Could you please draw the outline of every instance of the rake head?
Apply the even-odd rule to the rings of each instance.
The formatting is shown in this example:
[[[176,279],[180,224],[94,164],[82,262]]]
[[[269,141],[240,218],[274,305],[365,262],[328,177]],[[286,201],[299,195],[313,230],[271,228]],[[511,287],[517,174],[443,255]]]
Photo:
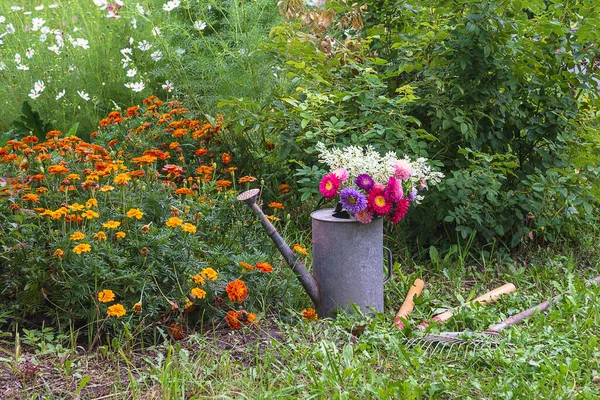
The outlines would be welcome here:
[[[407,341],[407,346],[412,347],[418,346],[425,352],[433,355],[445,352],[447,360],[453,354],[460,353],[465,358],[472,356],[479,350],[486,348],[494,348],[500,346],[501,342],[491,338],[499,335],[487,333],[483,335],[469,336],[464,332],[443,332],[438,335],[426,335],[422,337],[414,338]],[[512,344],[506,343],[510,346]]]

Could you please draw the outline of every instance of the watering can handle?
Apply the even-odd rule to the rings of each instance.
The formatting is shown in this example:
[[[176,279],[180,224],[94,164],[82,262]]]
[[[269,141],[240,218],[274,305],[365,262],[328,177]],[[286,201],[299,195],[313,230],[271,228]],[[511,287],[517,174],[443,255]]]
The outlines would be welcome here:
[[[387,252],[388,258],[388,264],[387,275],[385,279],[384,280],[384,284],[388,282],[391,278],[392,274],[393,262],[393,258],[392,253],[390,249],[384,246],[383,249]]]

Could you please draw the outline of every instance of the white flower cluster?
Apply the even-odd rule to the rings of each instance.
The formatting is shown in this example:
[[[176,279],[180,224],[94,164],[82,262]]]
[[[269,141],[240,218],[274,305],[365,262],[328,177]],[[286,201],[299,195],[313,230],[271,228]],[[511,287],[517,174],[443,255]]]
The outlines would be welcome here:
[[[383,183],[387,183],[388,178],[394,174],[394,163],[399,160],[394,152],[389,152],[383,157],[370,145],[366,146],[364,149],[356,146],[350,146],[343,149],[335,147],[331,149],[327,149],[323,143],[319,142],[316,147],[319,152],[319,160],[328,165],[332,171],[339,168],[345,168],[348,174],[348,179],[353,180],[360,174],[369,174],[376,182]]]

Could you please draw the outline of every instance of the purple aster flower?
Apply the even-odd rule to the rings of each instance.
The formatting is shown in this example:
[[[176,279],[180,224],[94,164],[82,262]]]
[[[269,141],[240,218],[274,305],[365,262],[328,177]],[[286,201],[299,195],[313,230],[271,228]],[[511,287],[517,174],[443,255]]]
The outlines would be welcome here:
[[[340,196],[340,200],[344,208],[350,212],[355,214],[363,210],[367,207],[367,200],[365,196],[356,189],[352,187],[346,187],[341,191]]]
[[[416,197],[418,192],[416,188],[413,188],[407,198],[411,202],[415,200]]]
[[[374,184],[374,180],[367,174],[361,174],[356,178],[355,182],[358,187],[368,192],[369,191],[373,188]]]

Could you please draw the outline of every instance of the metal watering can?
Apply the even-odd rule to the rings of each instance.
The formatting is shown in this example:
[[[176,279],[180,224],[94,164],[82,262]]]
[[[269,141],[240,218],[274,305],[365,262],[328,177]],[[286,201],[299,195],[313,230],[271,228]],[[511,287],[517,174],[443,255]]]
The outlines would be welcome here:
[[[312,241],[313,277],[306,269],[277,231],[256,202],[260,189],[253,189],[240,194],[237,199],[246,203],[257,216],[267,233],[296,275],[317,309],[317,313],[323,317],[334,317],[339,310],[353,311],[351,304],[359,306],[361,311],[367,313],[375,311],[382,312],[384,308],[384,298],[383,285],[391,278],[393,261],[391,251],[383,246],[383,218],[375,218],[371,223],[362,224],[357,221],[333,216],[333,209],[318,210],[312,213]],[[382,273],[384,248],[387,253],[387,275],[385,280]]]

